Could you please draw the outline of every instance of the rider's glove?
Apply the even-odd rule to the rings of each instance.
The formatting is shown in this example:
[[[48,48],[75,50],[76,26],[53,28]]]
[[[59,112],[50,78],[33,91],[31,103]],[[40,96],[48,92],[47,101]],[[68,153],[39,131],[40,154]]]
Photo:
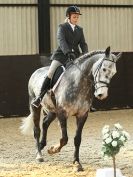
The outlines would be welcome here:
[[[73,60],[76,59],[76,55],[72,52],[68,52],[67,55],[67,56],[69,60]]]

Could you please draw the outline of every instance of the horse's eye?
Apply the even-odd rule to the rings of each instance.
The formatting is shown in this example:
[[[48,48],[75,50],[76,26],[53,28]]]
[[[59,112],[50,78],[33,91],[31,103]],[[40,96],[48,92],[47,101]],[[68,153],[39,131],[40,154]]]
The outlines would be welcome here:
[[[103,68],[103,71],[106,72],[106,70],[107,69]]]

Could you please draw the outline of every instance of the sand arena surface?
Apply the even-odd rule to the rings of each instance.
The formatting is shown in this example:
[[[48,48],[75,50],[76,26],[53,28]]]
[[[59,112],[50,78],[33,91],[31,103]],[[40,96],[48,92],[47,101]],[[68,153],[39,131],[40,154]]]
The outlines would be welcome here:
[[[0,119],[0,177],[57,177],[55,176],[62,177],[95,177],[96,169],[106,167],[112,167],[112,159],[104,160],[101,155],[101,145],[102,141],[101,132],[102,129],[105,124],[113,125],[115,123],[119,122],[124,128],[124,129],[130,133],[131,139],[127,142],[125,147],[121,149],[120,153],[116,156],[116,160],[117,168],[120,168],[123,174],[127,177],[133,177],[133,109],[127,109],[125,110],[99,111],[94,113],[90,113],[87,121],[85,125],[83,130],[82,141],[80,149],[80,160],[84,168],[84,172],[80,172],[78,173],[74,172],[74,167],[72,163],[73,159],[74,146],[73,143],[73,138],[75,134],[76,125],[74,117],[68,119],[68,132],[69,140],[67,145],[62,149],[60,153],[50,156],[47,152],[48,147],[55,144],[59,143],[60,135],[60,129],[58,125],[58,121],[56,120],[50,125],[48,132],[48,137],[47,146],[43,149],[44,162],[39,164],[35,160],[35,142],[32,136],[25,136],[20,133],[19,129],[21,118],[8,118]]]

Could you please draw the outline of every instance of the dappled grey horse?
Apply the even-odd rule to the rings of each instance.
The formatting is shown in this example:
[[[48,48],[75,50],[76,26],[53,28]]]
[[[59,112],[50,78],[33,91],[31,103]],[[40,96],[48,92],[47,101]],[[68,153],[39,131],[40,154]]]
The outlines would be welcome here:
[[[81,142],[82,130],[88,116],[92,100],[92,83],[95,89],[94,93],[95,97],[101,100],[105,99],[108,95],[108,87],[112,78],[116,72],[116,61],[120,58],[121,54],[120,52],[117,56],[110,52],[110,46],[104,51],[96,51],[88,53],[81,57],[76,59],[72,65],[66,69],[57,85],[52,89],[47,92],[43,99],[39,108],[36,108],[30,104],[37,95],[38,97],[44,78],[47,73],[49,67],[44,67],[37,70],[33,73],[29,81],[29,87],[30,109],[30,115],[24,119],[22,124],[21,129],[23,133],[27,133],[30,129],[34,127],[34,136],[36,140],[37,151],[36,155],[36,159],[41,162],[43,159],[41,151],[46,145],[47,130],[51,122],[57,117],[59,121],[61,129],[62,135],[59,144],[56,145],[49,148],[48,153],[53,154],[59,152],[63,146],[67,144],[68,139],[67,130],[67,119],[71,116],[76,116],[77,127],[76,134],[74,138],[75,151],[74,154],[74,163],[77,164],[77,171],[83,170],[79,158],[79,149]],[[40,124],[40,116],[41,110],[43,110],[44,116],[41,126]],[[40,138],[41,127],[42,125],[42,137]]]

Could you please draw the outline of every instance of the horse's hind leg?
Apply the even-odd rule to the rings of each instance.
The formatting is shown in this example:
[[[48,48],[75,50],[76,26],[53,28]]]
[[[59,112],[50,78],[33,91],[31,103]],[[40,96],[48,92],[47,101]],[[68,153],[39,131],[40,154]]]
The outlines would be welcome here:
[[[67,117],[65,112],[63,110],[62,113],[61,111],[59,115],[58,113],[58,119],[61,127],[62,137],[60,140],[60,143],[56,145],[51,147],[48,151],[49,154],[52,154],[60,152],[61,148],[66,145],[68,141],[67,128]]]
[[[36,140],[36,146],[37,150],[36,155],[36,160],[40,162],[44,161],[43,160],[41,152],[40,143],[39,144],[40,134],[40,115],[41,107],[37,108],[36,108],[33,106],[31,106],[31,110],[33,115],[34,129],[34,137]]]
[[[40,148],[41,150],[45,147],[43,146],[46,146],[47,134],[47,132],[48,128],[52,121],[54,121],[56,117],[56,114],[52,112],[49,112],[47,116],[44,118],[43,123],[43,133],[42,138],[40,144]]]
[[[75,151],[74,154],[74,162],[72,162],[76,165],[76,169],[74,170],[79,171],[83,171],[82,165],[80,164],[79,155],[79,150],[81,142],[82,130],[88,116],[88,111],[85,115],[84,113],[84,116],[80,117],[81,116],[76,116],[77,126],[76,134],[74,138]]]

